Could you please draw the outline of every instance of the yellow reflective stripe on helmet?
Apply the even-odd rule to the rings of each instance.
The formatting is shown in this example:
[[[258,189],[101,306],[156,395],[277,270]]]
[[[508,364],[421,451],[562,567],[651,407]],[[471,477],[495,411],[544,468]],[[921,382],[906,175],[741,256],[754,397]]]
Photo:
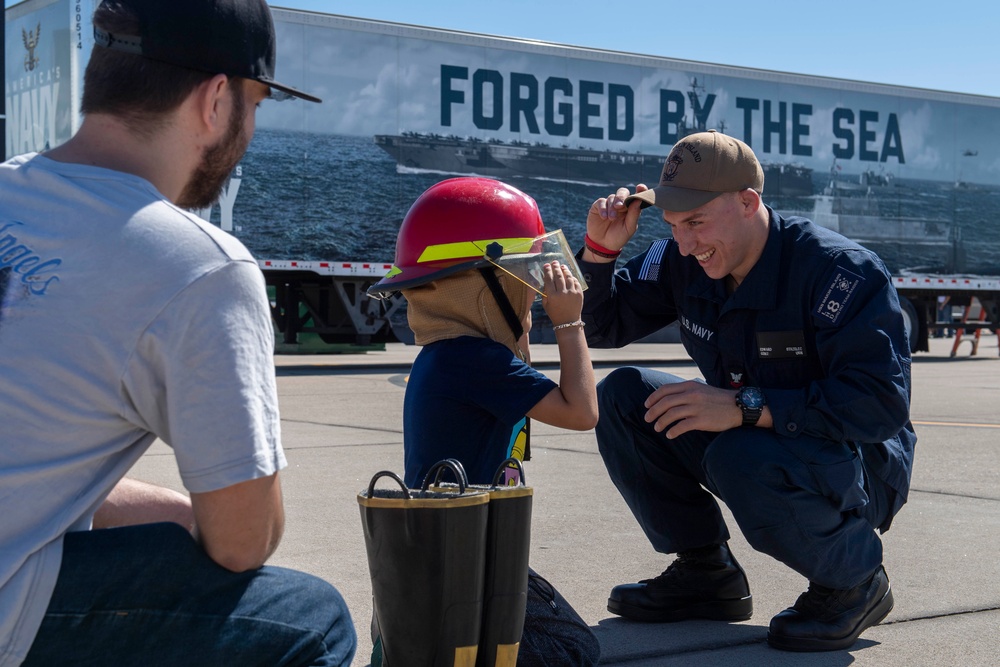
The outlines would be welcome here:
[[[397,266],[393,265],[389,272],[382,278],[384,279],[393,277],[402,273],[402,269]]]
[[[518,251],[525,252],[532,246],[535,238],[509,238],[507,239],[489,239],[483,240],[440,244],[428,246],[423,252],[417,261],[419,263],[455,259],[478,257],[484,256],[488,245],[495,242],[502,246],[505,254]]]

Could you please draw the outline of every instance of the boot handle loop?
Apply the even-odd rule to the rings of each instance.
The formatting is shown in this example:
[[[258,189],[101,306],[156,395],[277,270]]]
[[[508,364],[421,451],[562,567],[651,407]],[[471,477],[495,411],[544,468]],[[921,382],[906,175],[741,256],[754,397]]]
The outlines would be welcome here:
[[[440,481],[441,475],[446,469],[451,471],[459,486],[459,493],[464,494],[468,483],[467,475],[461,462],[454,458],[450,458],[438,462],[432,466],[424,478],[421,490],[426,492],[431,485],[432,475],[433,477],[433,484],[437,485]]]
[[[374,498],[374,488],[378,479],[388,476],[395,480],[401,488],[404,495],[407,500],[411,499],[410,493],[402,479],[396,473],[386,470],[384,470],[377,473],[372,477],[368,490],[368,498]]]
[[[526,486],[526,481],[522,463],[518,458],[510,457],[503,461],[498,468],[493,478],[492,486],[496,487],[499,486],[501,478],[502,478],[507,467],[514,467],[518,470],[520,482],[522,486]]]

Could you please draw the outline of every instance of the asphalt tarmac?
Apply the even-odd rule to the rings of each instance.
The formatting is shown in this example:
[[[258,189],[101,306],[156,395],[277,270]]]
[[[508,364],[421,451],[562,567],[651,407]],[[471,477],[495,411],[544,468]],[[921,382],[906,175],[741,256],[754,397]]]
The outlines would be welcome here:
[[[658,575],[673,558],[653,552],[604,470],[593,432],[573,432],[533,423],[531,460],[525,474],[534,491],[530,564],[566,597],[600,638],[604,665],[712,667],[801,666],[932,666],[995,667],[1000,664],[1000,357],[995,336],[984,333],[976,357],[966,342],[951,359],[952,339],[932,339],[932,351],[914,355],[912,417],[919,437],[910,497],[884,538],[885,566],[895,594],[895,608],[881,625],[870,629],[849,650],[815,654],[786,653],[769,648],[765,639],[769,618],[794,602],[808,584],[799,574],[749,547],[726,511],[733,537],[730,544],[748,574],[755,605],[752,620],[736,623],[701,621],[647,625],[623,620],[606,611],[606,599],[612,586]],[[368,665],[370,652],[371,587],[356,495],[376,472],[387,468],[402,474],[402,407],[406,375],[418,348],[391,343],[382,351],[353,355],[276,355],[284,443],[289,465],[282,475],[287,518],[285,538],[270,563],[310,572],[334,584],[347,600],[358,629],[359,645],[354,665]],[[623,365],[659,367],[686,378],[699,375],[679,344],[636,344],[622,349],[592,352],[598,378]],[[132,471],[134,477],[182,490],[170,448],[158,441]],[[534,345],[534,363],[555,378],[559,377],[555,345]]]

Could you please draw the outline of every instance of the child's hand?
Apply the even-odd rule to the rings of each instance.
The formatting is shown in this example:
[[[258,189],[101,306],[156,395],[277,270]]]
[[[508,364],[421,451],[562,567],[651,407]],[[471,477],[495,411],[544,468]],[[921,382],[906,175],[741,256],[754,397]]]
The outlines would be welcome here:
[[[542,300],[543,307],[554,326],[576,321],[580,319],[583,303],[583,291],[579,282],[573,275],[568,266],[555,261],[543,265],[544,285],[543,290],[546,295]]]

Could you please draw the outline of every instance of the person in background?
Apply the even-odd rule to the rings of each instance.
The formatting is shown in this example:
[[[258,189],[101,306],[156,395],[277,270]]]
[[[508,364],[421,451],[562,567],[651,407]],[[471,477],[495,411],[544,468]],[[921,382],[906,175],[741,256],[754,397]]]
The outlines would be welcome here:
[[[584,290],[574,271],[576,264],[561,232],[546,234],[536,202],[518,189],[491,179],[470,177],[445,180],[429,188],[413,204],[398,230],[395,267],[368,292],[377,297],[401,291],[407,301],[407,316],[417,344],[423,346],[410,369],[404,401],[404,479],[408,487],[418,487],[435,462],[453,457],[462,463],[472,484],[490,484],[507,457],[528,460],[530,419],[575,431],[593,428],[598,418],[594,375],[580,317]],[[571,606],[546,580],[529,570],[526,616],[517,662],[520,667],[547,666],[585,667],[599,663],[600,648],[595,636]],[[560,358],[560,380],[558,384],[530,366],[527,335],[532,326],[531,307],[538,295],[552,323]],[[507,468],[504,483],[517,484],[517,469]]]
[[[937,315],[936,319],[938,324],[949,324],[953,322],[952,311],[952,307],[950,304],[950,296],[945,295],[937,296]],[[948,328],[940,329],[936,328],[932,337],[939,338],[951,337],[953,334],[952,330]]]
[[[275,32],[265,0],[105,0],[94,13],[95,46],[85,73],[81,128],[69,141],[42,154],[21,155],[0,166],[0,321],[0,489],[5,515],[0,531],[0,665],[142,664],[201,665],[349,665],[357,640],[344,600],[330,584],[304,573],[264,565],[281,541],[284,519],[279,472],[284,466],[273,361],[273,333],[265,284],[256,263],[241,243],[188,211],[211,205],[251,141],[257,104],[275,96],[320,100],[275,81]],[[172,448],[187,495],[124,477],[157,437]]]
[[[752,615],[752,599],[746,575],[728,545],[729,533],[715,498],[725,502],[750,545],[785,564],[809,580],[808,591],[770,621],[767,640],[775,648],[799,651],[844,650],[894,606],[878,531],[885,532],[907,498],[916,438],[909,420],[910,359],[899,302],[886,269],[876,254],[804,218],[783,218],[762,203],[763,171],[749,145],[713,130],[684,137],[670,150],[657,188],[623,189],[591,205],[580,265],[589,282],[583,313],[590,346],[617,347],[633,342],[677,320],[682,342],[705,379],[695,382],[649,369],[623,368],[612,372],[599,386],[600,420],[595,432],[608,472],[657,552],[678,555],[662,574],[643,581],[615,586],[608,601],[609,611],[639,621],[674,621],[691,618],[743,621]],[[656,205],[673,233],[615,270],[616,260],[636,230],[641,206]]]

